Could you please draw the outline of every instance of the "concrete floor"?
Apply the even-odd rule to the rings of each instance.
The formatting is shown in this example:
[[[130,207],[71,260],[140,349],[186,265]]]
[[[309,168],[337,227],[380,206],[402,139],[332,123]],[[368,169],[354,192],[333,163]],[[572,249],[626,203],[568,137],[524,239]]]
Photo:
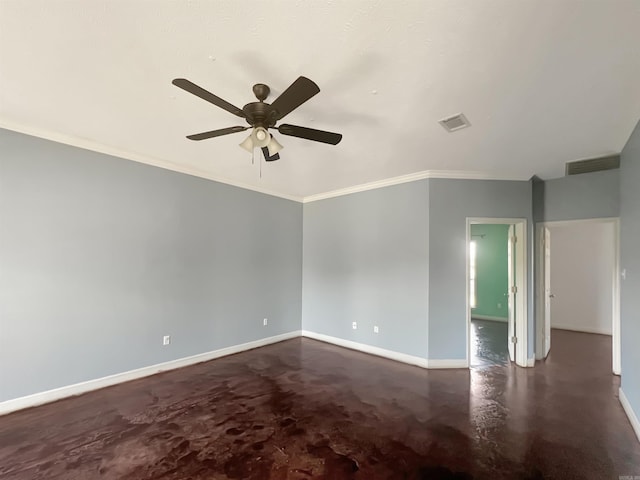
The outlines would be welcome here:
[[[476,319],[472,318],[470,335],[471,351],[470,365],[473,367],[500,366],[507,366],[509,363],[508,343],[508,324],[504,322]]]
[[[617,399],[618,378],[611,375],[611,349],[609,337],[560,331],[553,331],[551,357],[528,370],[508,365],[467,370],[425,370],[306,339],[297,339],[186,368],[165,373],[50,404],[0,417],[0,476],[3,480],[146,479],[202,480],[221,479],[525,479],[615,479],[623,475],[640,475],[640,445]]]

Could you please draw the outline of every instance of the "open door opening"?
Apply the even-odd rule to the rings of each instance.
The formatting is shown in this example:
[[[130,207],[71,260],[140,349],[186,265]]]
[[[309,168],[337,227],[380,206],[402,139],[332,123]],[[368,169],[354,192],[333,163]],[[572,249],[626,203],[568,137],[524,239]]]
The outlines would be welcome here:
[[[526,219],[468,218],[467,223],[468,254],[467,269],[467,292],[468,348],[467,353],[470,367],[503,366],[512,363],[523,366],[528,366],[527,338],[526,261]]]
[[[536,355],[537,359],[546,359],[552,349],[552,337],[559,335],[575,335],[569,332],[593,334],[610,337],[611,359],[611,369],[614,374],[620,374],[620,342],[619,285],[620,281],[619,260],[619,223],[617,218],[606,218],[539,223],[536,227],[536,254],[537,258],[536,289],[537,332]]]

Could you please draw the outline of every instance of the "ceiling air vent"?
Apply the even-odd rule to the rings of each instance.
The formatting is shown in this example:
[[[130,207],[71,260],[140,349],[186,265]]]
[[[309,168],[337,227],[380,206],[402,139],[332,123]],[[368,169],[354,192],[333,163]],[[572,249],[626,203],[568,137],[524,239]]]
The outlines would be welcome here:
[[[609,156],[592,159],[582,160],[566,163],[566,175],[572,175],[593,172],[612,169],[616,169],[620,167],[620,155],[612,155],[614,156]]]
[[[459,130],[466,127],[470,126],[470,123],[464,114],[460,113],[443,119],[438,122],[448,131],[451,132]]]

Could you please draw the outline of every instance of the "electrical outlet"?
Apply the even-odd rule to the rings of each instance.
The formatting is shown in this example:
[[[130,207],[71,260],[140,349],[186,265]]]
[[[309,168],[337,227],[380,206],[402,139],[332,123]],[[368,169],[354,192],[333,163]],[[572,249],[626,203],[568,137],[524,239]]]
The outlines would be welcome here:
[[[171,339],[170,335],[165,335],[163,338],[163,345],[166,346],[170,344],[171,343]]]
[[[502,308],[502,304],[501,303],[497,303],[497,308],[500,309]]]
[[[379,328],[378,326],[374,326],[373,329],[374,333],[378,334],[379,332]]]
[[[263,320],[263,326],[267,326],[268,324],[268,320],[269,319],[265,318]]]
[[[352,329],[356,330],[357,328],[357,322],[352,322]]]

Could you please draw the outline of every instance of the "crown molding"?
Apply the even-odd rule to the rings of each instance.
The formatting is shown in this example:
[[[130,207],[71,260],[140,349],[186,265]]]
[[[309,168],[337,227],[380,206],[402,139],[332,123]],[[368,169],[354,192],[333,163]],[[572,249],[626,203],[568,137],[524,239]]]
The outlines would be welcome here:
[[[344,188],[304,197],[302,203],[307,203],[351,194],[419,180],[424,179],[462,179],[485,180],[501,180],[520,181],[527,180],[511,175],[493,175],[480,172],[460,171],[438,170],[426,170],[420,172],[384,179]]]
[[[0,127],[9,130],[71,146],[141,163],[176,172],[198,177],[252,191],[301,203],[307,203],[400,184],[425,179],[463,179],[486,180],[505,180],[518,181],[529,180],[510,175],[494,175],[480,172],[447,170],[427,170],[366,183],[303,197],[286,194],[268,189],[258,187],[215,175],[193,167],[176,164],[167,160],[130,152],[96,142],[71,135],[25,126],[15,122],[0,118]]]
[[[5,129],[75,147],[129,160],[157,167],[176,172],[198,177],[248,190],[297,202],[303,202],[303,197],[289,195],[236,181],[223,177],[217,176],[199,169],[176,164],[169,161],[144,155],[133,153],[113,147],[107,146],[97,142],[70,135],[26,126],[0,118],[0,127]]]

